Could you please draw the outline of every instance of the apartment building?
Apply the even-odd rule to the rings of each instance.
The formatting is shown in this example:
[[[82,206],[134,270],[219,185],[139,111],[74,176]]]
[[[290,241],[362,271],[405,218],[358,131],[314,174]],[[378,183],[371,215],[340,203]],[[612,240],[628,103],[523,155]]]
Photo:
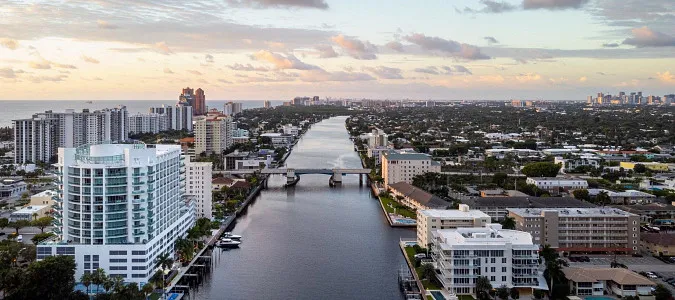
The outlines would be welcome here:
[[[163,105],[160,107],[152,107],[149,109],[149,113],[153,114],[163,114],[167,116],[167,125],[168,129],[175,130],[180,130],[193,131],[193,107],[188,105],[181,105],[180,104],[173,106],[167,106]]]
[[[381,153],[382,174],[384,181],[384,185],[388,187],[390,185],[394,183],[403,182],[412,183],[413,177],[431,172],[441,172],[441,166],[439,162],[433,161],[430,155],[413,152],[397,152],[392,150]]]
[[[472,228],[443,229],[432,232],[432,258],[439,273],[437,277],[447,291],[459,295],[475,295],[475,285],[478,277],[483,276],[489,279],[493,287],[499,287],[503,285],[510,288],[548,289],[543,274],[543,269],[540,269],[538,253],[539,245],[533,243],[531,235],[527,232],[511,230],[504,230],[500,224],[487,224],[483,227]]]
[[[599,268],[595,267],[570,267],[562,269],[565,276],[569,281],[570,294],[580,296],[596,296],[615,295],[619,297],[634,296],[641,296],[652,297],[652,291],[656,284],[645,277],[635,272],[622,268]]]
[[[284,147],[290,147],[293,143],[295,139],[292,135],[283,134],[279,133],[264,133],[259,136],[262,138],[269,138],[271,143],[275,148]]]
[[[470,227],[482,227],[491,222],[490,216],[478,210],[471,210],[468,205],[460,204],[458,209],[454,210],[443,210],[439,209],[421,210],[417,210],[417,244],[426,248],[432,236],[432,231],[447,229]]]
[[[129,133],[156,133],[170,129],[169,124],[169,117],[165,114],[159,114],[155,113],[141,114],[140,113],[129,116]]]
[[[195,123],[195,153],[198,155],[202,153],[209,154],[220,154],[226,149],[232,146],[232,117],[216,111],[210,111],[207,116],[197,117]]]
[[[532,233],[534,243],[551,246],[559,251],[576,252],[617,252],[632,253],[638,251],[640,239],[640,216],[614,208],[598,207],[596,208],[549,208],[545,209],[527,208],[508,208],[509,216],[515,219],[516,229]]]
[[[186,158],[185,166],[186,176],[186,187],[185,194],[193,197],[196,207],[196,218],[205,218],[212,219],[212,170],[213,164],[210,162],[193,162]]]
[[[583,201],[569,197],[533,197],[527,196],[521,197],[517,196],[515,197],[486,197],[466,199],[462,199],[462,203],[469,205],[471,208],[479,210],[487,214],[491,217],[493,222],[499,222],[509,215],[508,208],[554,208],[577,207],[586,207],[591,208],[597,206],[589,202]]]
[[[416,210],[437,209],[446,209],[452,204],[439,197],[425,191],[406,182],[399,182],[389,186],[392,195],[402,204],[408,207]]]
[[[532,184],[536,186],[540,189],[548,192],[552,195],[556,195],[559,194],[561,190],[566,191],[571,191],[579,189],[588,189],[588,184],[586,180],[578,178],[569,178],[547,177],[529,177],[525,180],[527,184]]]
[[[37,246],[37,260],[54,255],[72,255],[76,262],[75,278],[102,267],[110,276],[123,278],[126,282],[147,283],[156,271],[155,260],[161,253],[172,253],[175,240],[183,236],[195,221],[195,204],[185,197],[185,169],[179,145],[111,144],[96,144],[70,148],[60,148],[57,162],[59,181],[58,194],[55,198],[54,213],[57,238],[47,240]]]
[[[14,132],[14,163],[20,164],[39,161],[48,162],[55,159],[58,147],[76,147],[84,144],[108,141],[119,142],[128,140],[128,113],[125,106],[120,106],[116,108],[91,111],[84,109],[80,113],[68,108],[65,112],[46,111],[34,115],[30,118],[13,120]]]
[[[554,157],[554,164],[560,164],[562,172],[571,172],[580,167],[587,166],[595,168],[600,168],[600,157],[596,156],[581,156],[573,158]]]

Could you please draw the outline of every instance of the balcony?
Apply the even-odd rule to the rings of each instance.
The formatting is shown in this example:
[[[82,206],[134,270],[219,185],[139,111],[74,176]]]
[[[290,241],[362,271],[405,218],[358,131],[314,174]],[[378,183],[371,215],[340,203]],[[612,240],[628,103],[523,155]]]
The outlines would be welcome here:
[[[145,200],[141,199],[133,199],[132,202],[134,204],[141,204],[145,203]]]
[[[62,203],[63,201],[61,197],[57,196],[52,196],[52,200],[58,203]]]
[[[137,212],[146,211],[146,209],[144,208],[133,208],[132,210],[133,212]]]
[[[145,219],[145,216],[141,215],[137,216],[135,216],[131,219],[136,220],[140,220]]]
[[[53,224],[54,226],[58,226],[59,227],[63,225],[62,221],[59,219],[55,219],[54,221],[53,219]]]
[[[143,190],[136,190],[131,192],[133,193],[131,194],[138,195],[145,193],[145,191]]]
[[[136,224],[132,224],[134,225],[131,227],[135,228],[144,227],[147,225],[144,223],[140,223]]]
[[[132,234],[135,236],[145,235],[145,232],[143,231],[136,231]]]
[[[135,173],[131,176],[137,177],[146,176],[146,173]]]
[[[135,181],[134,180],[133,185],[144,185],[145,183],[145,181]]]

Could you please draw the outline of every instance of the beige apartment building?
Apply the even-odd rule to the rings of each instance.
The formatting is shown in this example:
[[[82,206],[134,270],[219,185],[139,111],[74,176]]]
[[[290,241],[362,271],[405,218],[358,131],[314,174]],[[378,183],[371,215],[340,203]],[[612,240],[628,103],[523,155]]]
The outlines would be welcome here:
[[[421,247],[425,247],[431,242],[432,236],[432,231],[444,229],[450,229],[470,227],[483,227],[491,221],[490,216],[478,210],[471,210],[468,205],[460,204],[458,209],[448,210],[439,209],[421,210],[417,210],[417,242]]]
[[[393,150],[381,152],[382,176],[383,177],[385,186],[400,182],[412,183],[413,177],[431,172],[441,172],[441,166],[439,162],[432,160],[430,155],[413,152],[399,152]]]
[[[199,155],[204,152],[207,156],[212,153],[219,154],[232,145],[232,117],[217,112],[210,111],[208,115],[203,117],[199,117],[195,119],[195,124],[194,128],[195,136],[195,154]]]
[[[548,208],[544,209],[530,208],[508,208],[509,216],[515,219],[517,230],[525,231],[532,234],[534,243],[542,245],[549,245],[559,251],[578,252],[619,252],[630,253],[638,251],[640,240],[640,216],[613,208],[599,208]]]

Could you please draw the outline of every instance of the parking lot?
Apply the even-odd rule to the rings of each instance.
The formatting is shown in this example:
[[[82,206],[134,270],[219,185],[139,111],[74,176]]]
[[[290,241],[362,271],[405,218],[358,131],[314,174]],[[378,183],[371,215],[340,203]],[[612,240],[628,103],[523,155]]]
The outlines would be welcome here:
[[[654,257],[646,255],[642,257],[635,257],[627,255],[616,255],[616,262],[626,265],[628,269],[637,272],[653,272],[660,277],[656,279],[650,279],[658,284],[662,284],[670,289],[675,294],[675,285],[667,283],[663,280],[670,278],[675,278],[675,264],[667,263],[660,260]],[[571,268],[572,267],[592,267],[603,268],[610,267],[611,263],[614,259],[614,255],[575,255],[575,257],[586,256],[589,258],[589,262],[574,262],[567,260]]]

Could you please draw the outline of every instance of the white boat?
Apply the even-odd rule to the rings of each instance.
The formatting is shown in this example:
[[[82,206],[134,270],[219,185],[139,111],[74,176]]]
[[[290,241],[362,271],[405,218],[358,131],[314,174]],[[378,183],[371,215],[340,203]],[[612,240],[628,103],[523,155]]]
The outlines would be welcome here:
[[[216,246],[220,247],[229,248],[238,248],[241,243],[240,241],[236,241],[231,239],[225,238],[223,238],[216,242]]]
[[[230,239],[235,240],[241,240],[242,236],[234,234],[233,234],[230,232],[225,232],[224,234],[223,232],[222,238]]]

